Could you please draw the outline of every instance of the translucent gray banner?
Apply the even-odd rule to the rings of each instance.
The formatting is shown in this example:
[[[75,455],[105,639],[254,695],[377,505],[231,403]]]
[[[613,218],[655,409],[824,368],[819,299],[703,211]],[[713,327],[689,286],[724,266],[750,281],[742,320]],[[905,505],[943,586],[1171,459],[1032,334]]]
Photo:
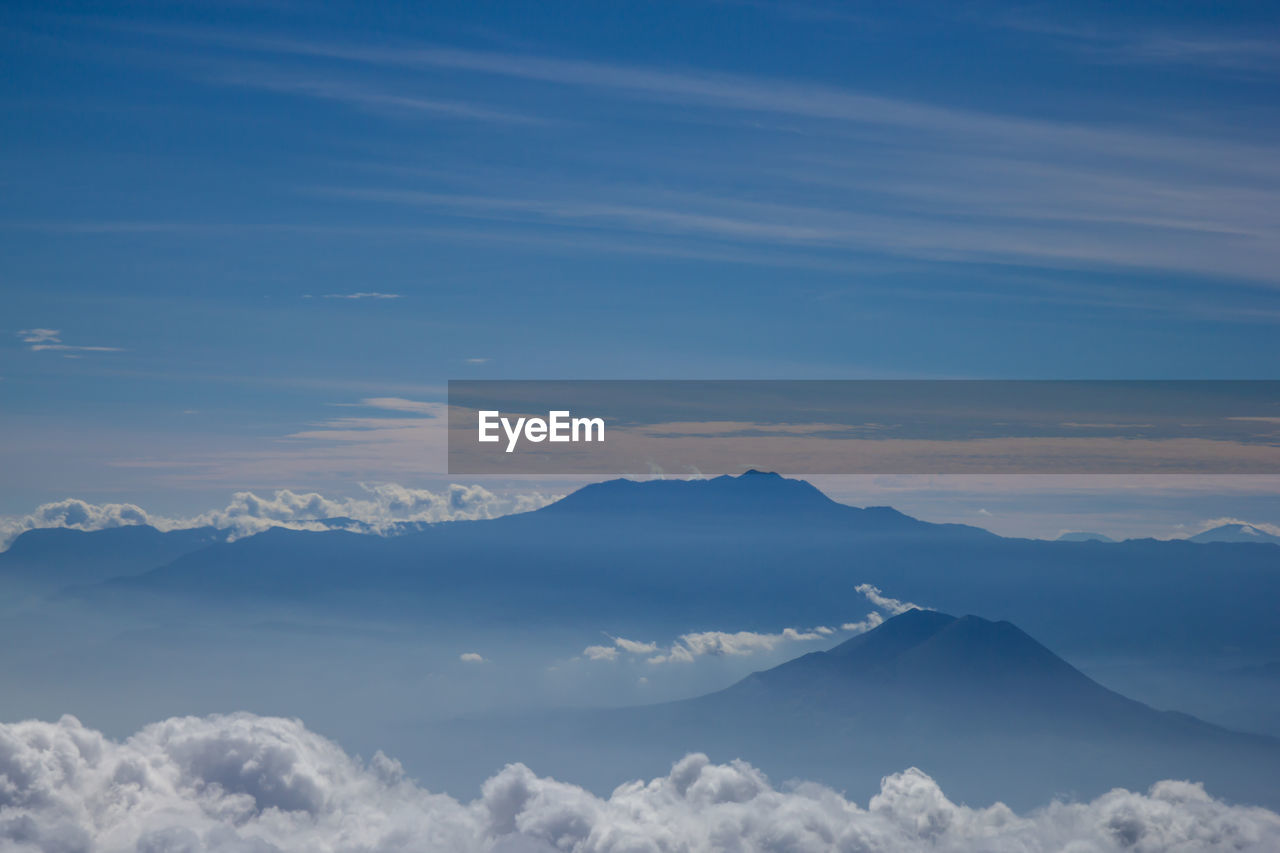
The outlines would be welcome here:
[[[1152,474],[1280,474],[1280,381],[1043,381],[915,380],[787,381],[721,380],[497,381],[450,381],[448,463],[450,474],[732,475],[751,468],[794,474]]]

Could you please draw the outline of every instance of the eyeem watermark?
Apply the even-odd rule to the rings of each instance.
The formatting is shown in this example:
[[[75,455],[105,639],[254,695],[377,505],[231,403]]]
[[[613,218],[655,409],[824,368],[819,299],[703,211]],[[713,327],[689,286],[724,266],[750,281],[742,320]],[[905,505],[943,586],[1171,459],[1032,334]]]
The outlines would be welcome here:
[[[841,474],[1250,474],[1280,475],[1280,380],[1051,381],[1019,380],[454,380],[449,382],[448,465],[451,474],[541,475],[734,474],[750,468],[800,475]]]
[[[546,441],[555,443],[604,442],[604,418],[591,418],[573,417],[569,410],[550,410],[546,419],[535,417],[519,417],[514,419],[503,417],[498,410],[483,410],[478,412],[478,441],[484,443],[500,442],[502,437],[498,433],[499,427],[508,441],[504,452],[513,453],[521,437],[534,444]]]

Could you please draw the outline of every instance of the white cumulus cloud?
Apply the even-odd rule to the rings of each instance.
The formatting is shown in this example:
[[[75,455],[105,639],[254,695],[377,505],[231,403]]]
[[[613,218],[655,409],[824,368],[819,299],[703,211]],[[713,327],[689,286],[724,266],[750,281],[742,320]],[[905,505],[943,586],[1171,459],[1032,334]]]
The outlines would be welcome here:
[[[6,548],[13,538],[29,529],[63,527],[81,530],[95,530],[137,524],[152,524],[153,520],[147,512],[136,505],[112,503],[94,504],[78,499],[67,499],[41,505],[28,515],[0,517],[0,548]]]
[[[633,654],[648,654],[657,651],[657,644],[650,642],[647,643],[630,640],[625,638],[618,637],[613,639],[617,646],[624,651]]]
[[[895,616],[914,609],[927,609],[913,603],[891,598],[882,594],[879,588],[869,583],[864,583],[856,586],[856,591],[862,594],[875,606]]]
[[[1266,809],[1223,804],[1192,782],[1161,781],[1144,794],[1116,789],[1088,803],[1055,802],[1025,816],[1000,805],[974,809],[953,803],[929,776],[913,768],[889,776],[865,807],[815,783],[800,783],[777,789],[759,770],[741,761],[715,765],[698,753],[679,760],[665,777],[622,784],[605,799],[575,785],[538,776],[523,764],[511,764],[487,781],[471,803],[428,792],[407,778],[399,763],[379,753],[365,763],[293,720],[238,715],[172,718],[146,727],[123,742],[112,741],[68,716],[55,723],[30,721],[0,726],[0,848],[9,853],[474,853],[709,853],[716,851],[879,853],[918,850],[1027,853],[1154,853],[1168,851],[1259,853],[1280,849],[1280,815]]]
[[[656,642],[641,642],[620,637],[610,637],[612,645],[593,645],[585,648],[581,655],[592,661],[616,661],[622,652],[631,655],[647,655],[648,663],[659,664],[675,662],[690,663],[703,656],[743,656],[772,651],[783,643],[809,642],[828,638],[842,632],[857,634],[871,630],[885,622],[880,612],[871,611],[862,620],[843,623],[838,629],[828,626],[818,626],[807,629],[788,627],[777,633],[708,631],[685,633],[667,648],[660,648]],[[864,583],[854,588],[876,607],[895,616],[912,609],[924,609],[915,604],[884,596],[875,585]]]
[[[884,618],[880,613],[874,612],[870,612],[861,621],[843,623],[840,627],[842,631],[847,631],[855,633],[864,633],[873,629],[884,623]]]
[[[800,630],[793,628],[787,628],[778,633],[764,633],[745,631],[732,632],[716,631],[695,632],[683,634],[666,652],[649,658],[650,663],[681,662],[692,662],[698,657],[707,655],[722,656],[742,656],[771,651],[782,643],[811,641],[824,638],[828,633],[818,630]]]
[[[590,660],[616,660],[618,656],[618,648],[614,646],[596,645],[592,645],[584,648],[583,655]]]

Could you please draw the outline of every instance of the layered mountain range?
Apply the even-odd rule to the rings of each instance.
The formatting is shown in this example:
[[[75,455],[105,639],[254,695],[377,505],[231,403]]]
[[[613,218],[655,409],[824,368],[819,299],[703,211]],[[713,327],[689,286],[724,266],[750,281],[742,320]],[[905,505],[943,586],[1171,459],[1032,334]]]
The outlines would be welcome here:
[[[609,788],[627,775],[659,774],[686,751],[707,751],[718,761],[744,756],[780,778],[812,777],[869,797],[881,776],[915,763],[963,797],[1032,806],[1056,794],[1087,796],[1117,784],[1141,788],[1162,777],[1202,779],[1217,796],[1276,805],[1276,742],[1152,707],[1105,688],[1058,654],[1095,674],[1111,660],[1179,687],[1160,707],[1191,710],[1236,728],[1269,732],[1280,650],[1280,548],[1255,542],[1047,541],[1003,538],[975,527],[926,523],[887,507],[856,508],[835,502],[806,482],[755,471],[703,481],[598,482],[534,513],[406,528],[397,536],[275,529],[234,541],[211,529],[30,530],[0,556],[0,580],[9,610],[0,626],[0,676],[10,688],[0,702],[6,717],[78,713],[91,724],[128,731],[161,715],[241,709],[303,717],[358,750],[397,753],[428,785],[461,791],[512,759]],[[826,643],[790,646],[799,657],[731,684],[745,669],[722,666],[710,680],[670,678],[666,695],[697,698],[640,707],[495,718],[467,713],[445,727],[436,724],[460,707],[544,708],[567,690],[542,673],[605,636],[668,643],[691,632],[778,632],[786,626],[827,626]],[[610,686],[573,694],[576,704],[629,705],[647,665],[641,658],[582,676],[628,691],[614,699]],[[872,607],[857,588],[865,583],[934,610],[912,609],[857,637],[839,626],[864,621]],[[505,667],[501,676],[484,681],[484,667]]]
[[[806,482],[753,471],[740,476],[697,481],[611,481],[590,485],[538,511],[489,520],[440,523],[395,537],[275,529],[230,543],[203,529],[162,534],[129,528],[87,534],[70,531],[31,531],[0,557],[0,578],[46,572],[79,599],[122,603],[162,600],[169,606],[306,606],[340,617],[375,614],[379,620],[451,620],[477,604],[509,621],[619,632],[634,626],[685,630],[724,626],[757,631],[784,624],[837,624],[859,614],[858,583],[872,583],[898,596],[948,610],[1011,619],[1056,648],[1074,654],[1152,654],[1174,659],[1235,654],[1242,665],[1280,658],[1280,549],[1241,543],[1134,540],[1113,543],[1006,539],[972,526],[925,523],[887,507],[858,508],[836,503]],[[67,560],[64,539],[80,552],[98,552],[100,563]]]

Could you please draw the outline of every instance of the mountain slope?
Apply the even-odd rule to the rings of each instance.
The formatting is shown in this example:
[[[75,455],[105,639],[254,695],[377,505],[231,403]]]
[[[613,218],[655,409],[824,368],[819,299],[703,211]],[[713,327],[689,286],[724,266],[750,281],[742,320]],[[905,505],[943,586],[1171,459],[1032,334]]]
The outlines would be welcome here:
[[[164,532],[146,525],[129,525],[93,531],[84,531],[68,528],[48,528],[28,530],[17,537],[6,551],[0,554],[0,583],[19,587],[30,592],[48,592],[70,585],[100,582],[109,578],[139,574],[164,565],[185,554],[198,550],[225,539],[225,533],[210,527],[190,528]]]
[[[829,575],[829,559],[852,546],[890,548],[924,542],[943,549],[959,541],[1000,541],[995,535],[971,526],[929,524],[886,508],[861,509],[836,503],[807,483],[764,473],[697,481],[610,481],[587,487],[541,510],[489,520],[450,522],[394,538],[277,529],[187,555],[147,574],[114,581],[106,592],[117,597],[130,594],[163,595],[212,603],[292,600],[324,607],[367,608],[387,617],[434,618],[474,605],[515,620],[554,620],[632,616],[643,608],[678,623],[721,617],[762,624],[773,599],[759,597],[760,588],[786,581],[790,598],[806,594],[817,578],[794,584],[806,575]],[[850,615],[847,606],[866,607],[852,588],[863,579],[842,569],[843,604],[811,601],[828,621]],[[77,596],[104,595],[103,589],[81,589]]]
[[[752,676],[725,690],[696,701],[709,706],[750,704],[761,710],[776,705],[812,715],[848,716],[854,713],[912,719],[919,725],[931,719],[938,727],[1003,732],[1025,730],[1113,735],[1121,732],[1176,735],[1223,733],[1184,715],[1166,715],[1102,687],[1008,621],[993,622],[973,615],[958,618],[934,611],[910,610],[825,652],[814,652]]]
[[[1157,711],[1099,685],[1012,624],[913,609],[828,651],[811,653],[749,677],[721,691],[679,702],[595,712],[570,712],[520,720],[473,720],[457,724],[452,734],[465,757],[437,744],[436,759],[473,763],[502,755],[540,763],[554,773],[591,773],[591,768],[648,762],[656,767],[688,751],[705,751],[718,761],[744,758],[782,780],[794,776],[818,780],[865,798],[874,793],[881,777],[914,764],[973,804],[1003,801],[1021,809],[1057,797],[1093,797],[1118,786],[1141,790],[1164,778],[1200,780],[1216,796],[1274,807],[1280,803],[1280,740],[1228,731],[1181,713]],[[602,789],[623,781],[597,769],[594,781]]]
[[[882,536],[939,536],[990,539],[999,538],[984,529],[965,525],[923,522],[889,507],[854,507],[836,502],[808,482],[752,469],[736,477],[726,475],[704,480],[666,480],[640,481],[617,479],[588,485],[521,519],[571,519],[581,522],[613,524],[621,520],[630,525],[640,522],[682,526],[715,524],[817,527],[836,528],[850,534]]]

